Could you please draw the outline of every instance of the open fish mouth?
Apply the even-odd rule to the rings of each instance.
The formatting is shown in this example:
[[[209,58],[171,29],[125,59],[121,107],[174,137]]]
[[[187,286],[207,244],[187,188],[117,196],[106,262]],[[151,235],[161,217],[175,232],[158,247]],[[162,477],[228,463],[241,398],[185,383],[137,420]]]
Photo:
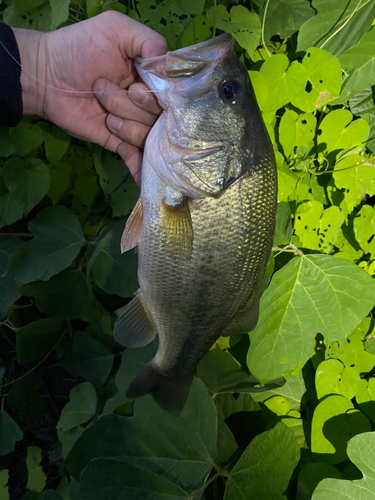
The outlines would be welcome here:
[[[158,100],[163,108],[167,110],[169,103],[165,95],[166,91],[177,93],[182,93],[188,97],[193,97],[204,93],[210,90],[212,82],[210,77],[214,71],[218,63],[224,59],[232,48],[232,37],[226,33],[213,39],[188,47],[177,50],[173,52],[168,52],[164,55],[148,59],[136,58],[135,63],[138,72],[142,79],[148,87],[158,93]]]

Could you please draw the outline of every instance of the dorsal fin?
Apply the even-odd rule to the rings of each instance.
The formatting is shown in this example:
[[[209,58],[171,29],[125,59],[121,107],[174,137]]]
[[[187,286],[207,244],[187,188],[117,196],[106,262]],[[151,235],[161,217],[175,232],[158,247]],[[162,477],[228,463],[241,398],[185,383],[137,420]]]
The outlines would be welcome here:
[[[141,198],[140,196],[133,210],[129,216],[127,221],[125,227],[121,240],[121,254],[137,246],[140,240],[141,236],[143,216],[143,210]]]

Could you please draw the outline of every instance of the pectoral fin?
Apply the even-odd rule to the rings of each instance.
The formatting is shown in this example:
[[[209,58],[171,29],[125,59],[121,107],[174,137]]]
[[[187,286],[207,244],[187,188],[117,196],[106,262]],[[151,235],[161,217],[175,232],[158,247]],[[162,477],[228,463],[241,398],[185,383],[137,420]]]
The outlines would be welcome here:
[[[176,257],[180,255],[185,258],[191,256],[193,244],[193,231],[190,210],[187,197],[183,197],[181,202],[175,206],[171,206],[164,202],[162,205],[162,230],[165,236],[164,243],[167,251]]]
[[[259,300],[256,300],[244,314],[238,319],[236,323],[229,328],[229,329],[224,331],[223,336],[229,336],[247,333],[253,330],[258,322],[259,314]]]
[[[156,330],[143,305],[139,290],[133,300],[127,305],[125,310],[121,316],[117,320],[115,324],[113,334],[116,341],[124,346],[135,348],[147,345],[155,338]]]
[[[139,198],[133,210],[127,220],[123,234],[121,240],[121,254],[137,246],[140,240],[141,236],[143,216],[143,210],[141,198]]]

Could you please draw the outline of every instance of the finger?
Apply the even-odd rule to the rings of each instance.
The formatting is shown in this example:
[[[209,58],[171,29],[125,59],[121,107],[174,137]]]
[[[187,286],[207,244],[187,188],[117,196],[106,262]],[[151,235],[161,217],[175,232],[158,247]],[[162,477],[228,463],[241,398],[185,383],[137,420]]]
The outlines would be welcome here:
[[[155,122],[155,114],[152,114],[143,109],[131,100],[127,91],[121,91],[120,87],[105,79],[99,79],[94,84],[93,89],[97,98],[100,103],[109,113],[122,119],[128,119],[140,122],[150,126]],[[152,105],[152,110],[158,109],[154,102]]]
[[[143,155],[140,149],[136,147],[126,143],[122,142],[117,148],[117,152],[121,157],[124,161],[133,177],[138,185],[142,184],[141,183],[141,168]]]
[[[136,121],[128,120],[123,120],[120,118],[112,115],[108,115],[107,120],[107,128],[123,141],[128,143],[134,146],[143,148],[147,136],[151,128],[151,127]]]
[[[148,112],[157,115],[161,115],[162,109],[158,103],[156,95],[149,91],[149,89],[142,83],[136,82],[129,87],[128,91],[128,95],[129,99],[139,107],[144,110]]]

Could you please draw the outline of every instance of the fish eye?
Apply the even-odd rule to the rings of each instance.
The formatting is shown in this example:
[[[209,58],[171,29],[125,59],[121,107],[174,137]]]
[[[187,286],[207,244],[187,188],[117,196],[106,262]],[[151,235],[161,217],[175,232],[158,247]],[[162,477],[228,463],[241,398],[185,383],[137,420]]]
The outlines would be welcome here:
[[[222,97],[223,97],[228,100],[233,100],[237,95],[240,89],[240,85],[238,81],[234,80],[223,80],[219,85],[219,91]]]

